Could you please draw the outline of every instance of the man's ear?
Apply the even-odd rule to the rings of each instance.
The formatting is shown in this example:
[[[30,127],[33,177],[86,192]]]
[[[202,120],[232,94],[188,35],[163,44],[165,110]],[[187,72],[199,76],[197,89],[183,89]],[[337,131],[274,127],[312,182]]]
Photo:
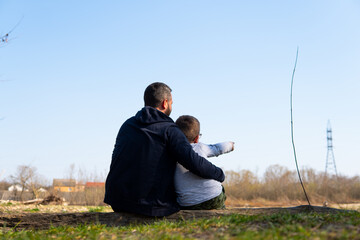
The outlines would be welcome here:
[[[161,105],[163,109],[166,109],[168,106],[168,100],[166,99],[164,100],[163,100]]]
[[[156,108],[160,111],[164,111],[162,110],[166,109],[167,103],[167,99],[163,100],[159,106],[159,107]]]
[[[194,140],[194,143],[198,143],[199,141],[200,135],[197,135]]]

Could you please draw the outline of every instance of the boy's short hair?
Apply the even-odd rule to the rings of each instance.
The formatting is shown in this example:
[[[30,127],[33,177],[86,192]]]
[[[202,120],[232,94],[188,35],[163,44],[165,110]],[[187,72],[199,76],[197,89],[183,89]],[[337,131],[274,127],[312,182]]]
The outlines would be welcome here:
[[[193,142],[196,137],[200,134],[200,122],[195,117],[188,115],[182,115],[175,122],[180,129],[185,135],[189,142]]]

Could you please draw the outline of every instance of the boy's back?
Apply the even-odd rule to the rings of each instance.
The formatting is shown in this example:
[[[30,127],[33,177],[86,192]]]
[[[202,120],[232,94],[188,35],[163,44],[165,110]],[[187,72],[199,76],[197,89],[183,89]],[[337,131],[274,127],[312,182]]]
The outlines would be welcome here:
[[[176,168],[175,175],[175,188],[177,196],[177,200],[181,207],[191,206],[199,204],[214,198],[218,196],[222,193],[222,186],[220,182],[210,179],[205,179],[197,176],[189,171],[180,164],[178,163]],[[216,156],[232,151],[234,146],[232,142],[225,142],[212,145],[209,145],[198,142],[199,143],[191,143],[194,150],[196,152],[201,156],[206,158]]]

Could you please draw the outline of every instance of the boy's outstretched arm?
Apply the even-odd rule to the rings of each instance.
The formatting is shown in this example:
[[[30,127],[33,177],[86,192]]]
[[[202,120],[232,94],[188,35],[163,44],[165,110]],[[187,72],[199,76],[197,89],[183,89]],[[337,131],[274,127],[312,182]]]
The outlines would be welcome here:
[[[224,154],[230,152],[234,150],[234,142],[228,141],[229,142],[225,142],[214,144],[205,144],[200,142],[196,145],[194,150],[195,150],[197,153],[196,148],[200,148],[202,153],[203,153],[207,156],[205,157],[212,157],[216,156],[216,157],[222,154]]]

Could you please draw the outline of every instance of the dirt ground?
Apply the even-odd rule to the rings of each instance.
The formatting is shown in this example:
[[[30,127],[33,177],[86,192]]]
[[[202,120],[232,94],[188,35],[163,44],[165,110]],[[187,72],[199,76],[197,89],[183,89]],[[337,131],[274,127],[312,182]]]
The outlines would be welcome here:
[[[45,229],[51,226],[73,225],[95,223],[104,224],[110,226],[122,226],[130,224],[145,223],[150,223],[159,220],[159,218],[146,217],[134,214],[124,213],[114,213],[110,207],[96,207],[49,205],[44,206],[40,205],[2,204],[0,206],[0,226],[4,228],[21,229]],[[200,218],[207,218],[232,214],[256,215],[263,214],[271,214],[284,212],[295,213],[314,211],[324,213],[335,213],[341,211],[350,211],[348,210],[335,208],[315,206],[309,207],[307,204],[294,207],[284,207],[250,208],[230,207],[225,210],[201,210],[193,211],[185,210],[166,217],[168,221],[184,220],[188,220]],[[355,206],[359,207],[359,203]]]

